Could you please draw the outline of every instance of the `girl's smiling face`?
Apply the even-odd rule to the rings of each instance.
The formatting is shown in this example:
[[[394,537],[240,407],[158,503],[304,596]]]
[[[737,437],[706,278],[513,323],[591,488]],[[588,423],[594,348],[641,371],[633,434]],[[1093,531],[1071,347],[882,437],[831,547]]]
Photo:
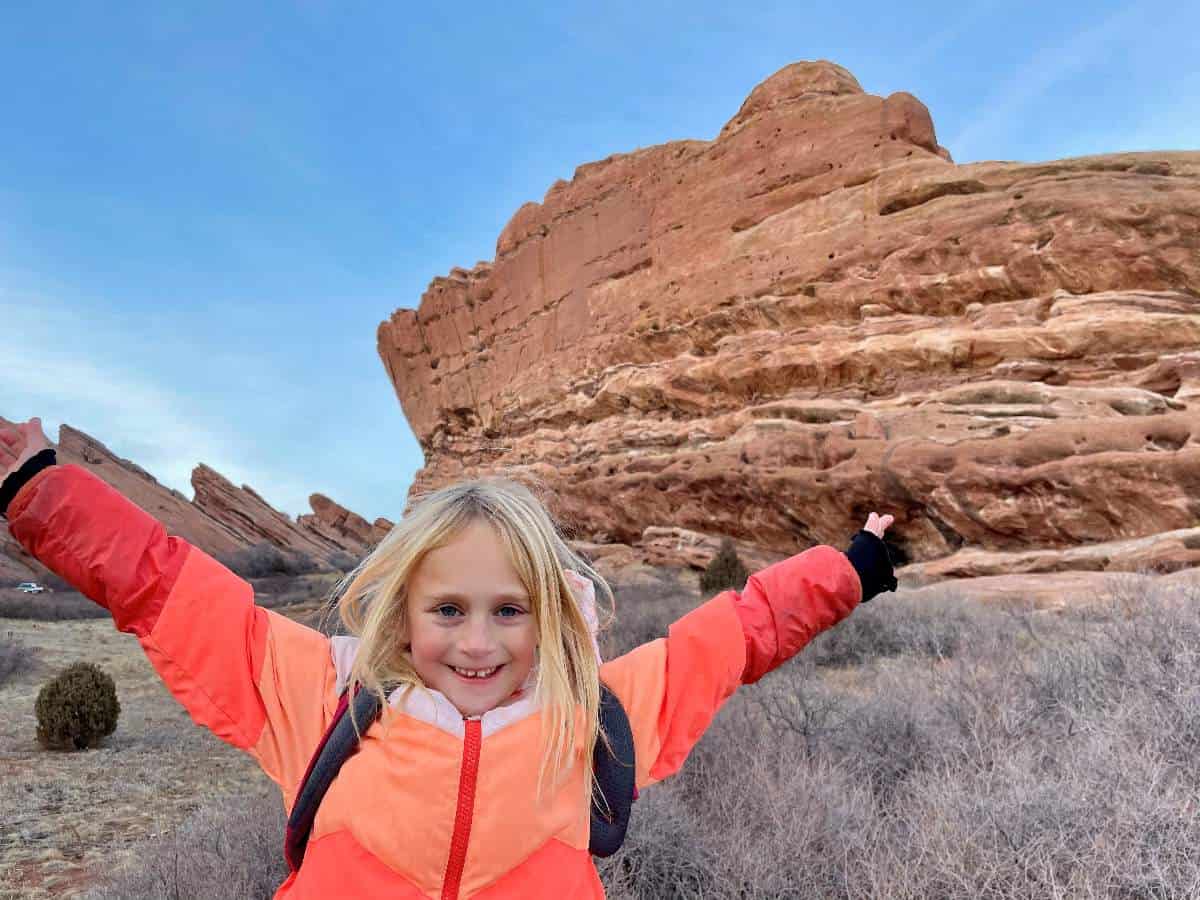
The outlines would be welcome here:
[[[507,702],[525,681],[535,663],[537,636],[531,601],[497,533],[487,521],[477,520],[464,527],[451,541],[426,554],[409,579],[407,608],[412,664],[426,686],[444,694],[464,716],[478,716]]]

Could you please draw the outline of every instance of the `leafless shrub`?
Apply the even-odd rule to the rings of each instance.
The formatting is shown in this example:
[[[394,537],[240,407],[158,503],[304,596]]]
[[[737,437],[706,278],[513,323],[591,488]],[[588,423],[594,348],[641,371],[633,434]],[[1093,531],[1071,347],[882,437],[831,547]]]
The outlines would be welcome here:
[[[600,638],[604,658],[613,658],[649,641],[666,636],[669,625],[699,604],[701,599],[697,591],[684,589],[679,582],[668,576],[657,578],[642,578],[629,583],[617,583],[613,585],[616,616],[610,626],[602,631]]]
[[[296,552],[286,552],[271,543],[265,541],[220,557],[220,562],[232,571],[245,578],[263,578],[274,575],[285,575],[294,576],[308,574],[316,571],[319,567],[308,555]]]
[[[0,636],[0,686],[4,685],[10,678],[32,669],[36,658],[32,650],[19,641],[9,636]]]
[[[106,609],[77,592],[27,594],[0,588],[0,618],[8,618],[47,621],[107,618],[111,615]],[[318,576],[300,576],[292,574],[277,574],[250,580],[255,590],[255,603],[266,608],[275,608],[316,600],[327,592],[329,584]]]
[[[356,568],[361,561],[345,551],[335,551],[329,555],[328,560],[329,564],[335,569],[342,572],[348,572]]]
[[[109,881],[86,894],[86,900],[122,900],[134,897],[150,900],[269,900],[287,876],[282,850],[285,821],[280,797],[274,792],[247,800],[242,797],[224,798],[221,803],[197,811],[171,835],[147,841],[135,856],[136,861]]]
[[[105,618],[110,615],[107,610],[77,592],[28,594],[7,590],[0,590],[0,618],[8,618],[47,621]]]
[[[610,898],[681,898],[715,896],[720,883],[713,878],[721,864],[704,845],[703,838],[709,826],[698,820],[687,806],[678,800],[675,790],[648,793],[635,804],[637,808],[624,848],[605,862],[603,870],[608,876]]]
[[[1200,742],[1200,607],[1143,596],[1077,612],[1002,611],[964,604],[958,652],[952,657],[906,653],[873,657],[858,667],[834,669],[800,658],[732,698],[678,775],[637,801],[627,848],[600,867],[612,898],[688,897],[905,898],[1182,898],[1200,895],[1200,768],[1194,765]],[[661,857],[686,850],[681,843],[694,847],[686,888],[672,888],[660,873],[672,871]]]
[[[860,606],[848,619],[819,636],[804,653],[820,665],[835,666],[859,665],[872,659],[905,655],[945,658],[956,654],[963,642],[964,636],[980,613],[973,605],[957,596],[940,597],[935,600],[915,603],[900,596]]]
[[[813,761],[821,747],[826,746],[831,734],[842,725],[846,706],[843,695],[829,686],[816,672],[811,661],[802,658],[795,661],[783,677],[771,677],[752,687],[743,688],[741,698],[759,713],[755,721],[747,723],[748,731],[768,732],[775,741],[782,737],[797,738],[805,759]],[[743,717],[754,718],[753,713],[743,712]],[[735,704],[732,709],[747,709]]]

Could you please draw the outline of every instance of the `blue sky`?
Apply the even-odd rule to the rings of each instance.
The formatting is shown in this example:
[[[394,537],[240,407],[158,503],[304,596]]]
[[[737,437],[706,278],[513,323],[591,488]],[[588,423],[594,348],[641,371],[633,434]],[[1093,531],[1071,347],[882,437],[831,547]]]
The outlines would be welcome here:
[[[678,138],[712,139],[754,86],[790,61],[827,58],[848,67],[871,94],[911,91],[931,109],[940,140],[960,162],[993,159],[1034,160],[1136,149],[1200,149],[1200,4],[1167,2],[792,3],[484,3],[430,6],[395,2],[157,3],[6,3],[0,10],[0,333],[0,415],[14,420],[40,414],[53,439],[61,422],[86,430],[190,497],[189,471],[202,460],[289,513],[307,512],[307,494],[321,491],[365,516],[398,518],[421,456],[375,351],[375,329],[397,307],[415,307],[430,278],[493,256],[496,236],[515,210],[586,161]]]

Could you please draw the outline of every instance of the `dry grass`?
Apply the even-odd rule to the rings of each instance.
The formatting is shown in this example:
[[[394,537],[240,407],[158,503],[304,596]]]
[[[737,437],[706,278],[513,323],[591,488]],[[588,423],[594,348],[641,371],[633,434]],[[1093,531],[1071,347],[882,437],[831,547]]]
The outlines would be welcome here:
[[[113,875],[109,882],[83,895],[86,900],[181,900],[247,900],[271,897],[288,874],[281,851],[285,820],[278,793],[271,791],[236,804],[210,807],[195,812],[177,831],[147,847],[151,852],[139,856],[139,863]]]
[[[1039,897],[1180,898],[1200,896],[1200,772],[1194,764],[1200,742],[1200,597],[1117,598],[1105,608],[1057,615],[987,609],[959,602],[957,631],[942,621],[928,627],[957,646],[953,658],[931,653],[924,637],[899,649],[884,641],[885,654],[843,671],[826,669],[818,646],[730,701],[677,778],[647,793],[636,805],[630,839],[621,853],[601,866],[612,898],[1021,898]],[[923,633],[923,613],[900,602],[870,611],[894,622],[896,633]]]
[[[611,900],[806,898],[984,898],[1097,898],[1162,900],[1200,896],[1200,670],[1200,597],[1120,596],[1108,604],[1061,614],[985,607],[950,597],[918,604],[897,596],[874,603],[796,659],[729,701],[677,777],[644,792],[636,804],[627,845],[599,866]],[[155,867],[96,897],[268,897],[280,879],[278,808],[269,802],[236,812],[207,811],[195,830],[139,854]],[[668,623],[697,602],[666,580],[618,592],[619,623],[604,639],[610,653],[664,633]],[[236,885],[235,894],[213,893],[215,880]],[[194,837],[230,833],[233,839]]]

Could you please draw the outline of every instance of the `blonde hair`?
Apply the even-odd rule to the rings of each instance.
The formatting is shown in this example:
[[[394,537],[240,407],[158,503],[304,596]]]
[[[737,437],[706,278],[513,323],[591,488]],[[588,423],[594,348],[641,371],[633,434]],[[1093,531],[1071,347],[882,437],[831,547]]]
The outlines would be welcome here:
[[[537,635],[538,658],[534,697],[542,715],[543,749],[538,782],[538,797],[548,774],[556,785],[570,773],[573,750],[583,728],[585,755],[585,797],[593,792],[591,754],[598,736],[599,666],[589,626],[564,574],[568,568],[592,580],[605,598],[610,618],[613,599],[610,587],[583,558],[570,549],[542,504],[527,487],[510,480],[488,479],[456,483],[421,497],[380,543],[336,588],[338,613],[346,629],[361,640],[351,671],[350,685],[378,692],[387,711],[387,692],[397,686],[421,689],[425,687],[408,657],[407,584],[425,555],[454,539],[464,527],[481,520],[493,526],[529,596]]]

